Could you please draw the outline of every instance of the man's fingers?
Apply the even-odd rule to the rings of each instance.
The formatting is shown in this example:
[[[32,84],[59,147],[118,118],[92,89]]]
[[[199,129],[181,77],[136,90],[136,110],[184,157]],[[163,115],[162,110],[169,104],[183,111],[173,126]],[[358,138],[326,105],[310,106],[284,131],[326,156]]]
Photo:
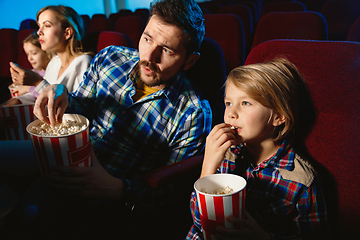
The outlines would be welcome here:
[[[50,122],[50,124],[54,126],[55,125],[57,121],[56,120],[55,113],[56,115],[56,104],[55,106],[56,100],[54,99],[55,93],[52,89],[50,92],[49,90],[49,95],[50,95],[48,99],[47,109],[48,113],[48,118]]]
[[[38,98],[35,103],[34,109],[33,112],[36,117],[43,122],[49,124],[49,120],[46,113],[45,107],[47,104],[47,98]]]

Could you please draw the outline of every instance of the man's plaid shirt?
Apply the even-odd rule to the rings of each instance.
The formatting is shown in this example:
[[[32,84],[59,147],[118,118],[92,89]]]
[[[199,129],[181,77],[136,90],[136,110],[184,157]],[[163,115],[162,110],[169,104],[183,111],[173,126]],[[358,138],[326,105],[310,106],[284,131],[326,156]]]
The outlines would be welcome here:
[[[200,99],[199,95],[195,90],[182,72],[174,77],[170,85],[134,103],[132,99],[136,89],[136,80],[134,74],[130,74],[139,61],[139,55],[137,50],[121,47],[111,46],[100,51],[94,58],[89,69],[84,76],[84,80],[76,92],[69,96],[69,106],[66,112],[74,112],[86,116],[90,121],[90,137],[97,157],[102,166],[112,175],[123,180],[124,186],[124,195],[130,192],[140,194],[147,191],[149,187],[140,182],[143,173],[184,159],[194,155],[203,150],[205,139],[211,129],[212,113],[208,101]],[[176,191],[172,185],[154,191],[148,202],[152,204],[159,204]]]

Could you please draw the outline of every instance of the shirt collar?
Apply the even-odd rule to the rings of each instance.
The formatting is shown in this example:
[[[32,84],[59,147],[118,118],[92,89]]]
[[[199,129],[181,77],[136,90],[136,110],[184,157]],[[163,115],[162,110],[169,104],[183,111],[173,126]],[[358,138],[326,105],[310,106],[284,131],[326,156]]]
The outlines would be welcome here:
[[[169,80],[169,85],[160,90],[140,100],[153,99],[159,96],[163,95],[174,105],[176,105],[176,103],[179,97],[181,87],[183,82],[186,77],[183,71],[181,71]],[[137,66],[138,62],[138,60],[131,69],[128,75],[128,79],[134,82],[135,87],[136,86],[135,82],[136,80],[135,71],[132,70]]]
[[[259,164],[258,167],[261,168],[265,168],[269,166],[269,165],[275,168],[284,169],[289,170],[290,171],[294,169],[294,158],[295,154],[293,149],[288,141],[288,140],[285,139],[281,145],[278,150],[273,156]],[[236,147],[230,148],[231,152],[236,155],[240,155],[242,156],[250,162],[249,156],[245,146],[243,144],[241,145]]]

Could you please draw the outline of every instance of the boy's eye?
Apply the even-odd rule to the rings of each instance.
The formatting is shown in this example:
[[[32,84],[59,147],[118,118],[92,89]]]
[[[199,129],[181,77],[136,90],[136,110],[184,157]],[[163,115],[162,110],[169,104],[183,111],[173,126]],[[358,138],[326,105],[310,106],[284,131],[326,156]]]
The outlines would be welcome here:
[[[243,100],[242,105],[250,105],[250,103],[246,101],[244,101]]]
[[[233,105],[229,102],[225,102],[225,106],[227,107]]]

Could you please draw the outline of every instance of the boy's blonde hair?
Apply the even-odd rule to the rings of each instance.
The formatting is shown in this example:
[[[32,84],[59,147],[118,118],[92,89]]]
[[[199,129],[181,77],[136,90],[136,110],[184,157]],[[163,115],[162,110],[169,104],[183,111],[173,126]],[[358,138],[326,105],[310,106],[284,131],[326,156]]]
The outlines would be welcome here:
[[[47,10],[51,10],[56,16],[57,20],[61,22],[61,25],[64,30],[69,27],[74,31],[71,37],[67,46],[72,55],[76,56],[81,55],[84,53],[81,40],[84,36],[85,32],[82,18],[78,14],[75,10],[70,7],[61,5],[57,6],[52,5],[43,8],[38,11],[36,19],[38,20],[41,13]]]
[[[298,92],[297,85],[304,81],[302,76],[296,66],[287,60],[282,58],[280,58],[269,62],[247,65],[238,67],[232,70],[229,74],[225,84],[225,88],[230,81],[252,98],[267,108],[273,110],[273,112],[285,117],[285,122],[276,128],[276,133],[274,138],[274,142],[281,143],[290,134],[294,132],[296,121],[297,123],[298,107]]]

